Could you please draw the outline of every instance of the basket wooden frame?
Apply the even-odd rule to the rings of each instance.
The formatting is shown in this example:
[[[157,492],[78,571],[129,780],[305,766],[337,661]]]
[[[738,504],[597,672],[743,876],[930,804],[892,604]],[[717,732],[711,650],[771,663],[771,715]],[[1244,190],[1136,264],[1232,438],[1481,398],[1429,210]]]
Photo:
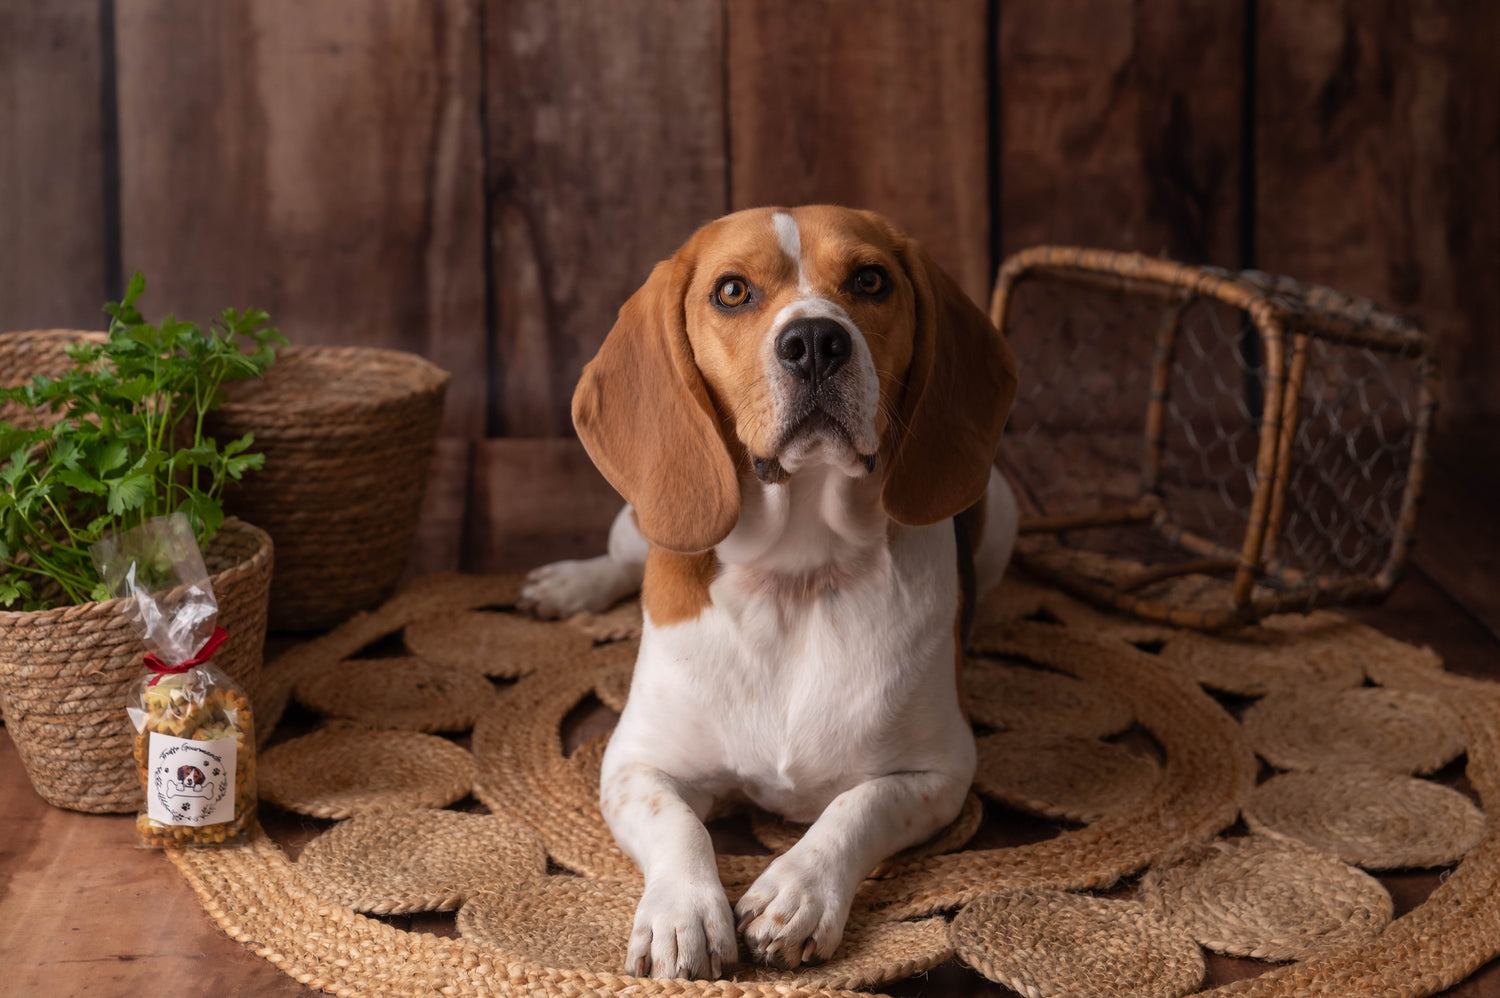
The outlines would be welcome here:
[[[1438,370],[1427,336],[1419,327],[1362,299],[1254,271],[1232,272],[1129,253],[1065,246],[1036,246],[1007,258],[996,277],[989,318],[1003,331],[1016,287],[1027,280],[1054,280],[1111,292],[1161,298],[1166,306],[1155,340],[1147,403],[1140,493],[1135,500],[1094,511],[1022,518],[1022,534],[1059,534],[1083,528],[1144,526],[1190,557],[1180,563],[1154,566],[1113,585],[1017,551],[1017,557],[1030,571],[1095,604],[1178,626],[1215,630],[1246,624],[1271,614],[1383,597],[1395,585],[1414,537],[1430,433],[1438,395]],[[1387,557],[1374,573],[1340,578],[1298,572],[1277,556],[1286,514],[1293,447],[1301,415],[1299,403],[1308,368],[1309,347],[1314,340],[1366,348],[1381,355],[1416,360],[1418,374],[1409,465]],[[1263,401],[1247,525],[1239,545],[1191,532],[1177,523],[1161,488],[1167,409],[1182,314],[1199,298],[1213,299],[1246,314],[1258,338],[1263,368]],[[1189,608],[1137,595],[1144,586],[1188,574],[1232,574],[1229,599],[1218,609]]]

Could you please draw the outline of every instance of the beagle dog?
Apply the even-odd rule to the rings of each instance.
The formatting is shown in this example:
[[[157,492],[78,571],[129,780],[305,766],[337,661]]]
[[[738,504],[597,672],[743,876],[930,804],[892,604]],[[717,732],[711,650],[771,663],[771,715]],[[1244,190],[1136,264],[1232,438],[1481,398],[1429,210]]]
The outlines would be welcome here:
[[[1015,539],[1015,497],[992,465],[1016,385],[1015,362],[1001,334],[925,250],[876,214],[828,206],[740,211],[704,226],[628,300],[572,399],[574,424],[592,460],[628,503],[613,525],[605,557],[546,565],[529,576],[522,602],[543,618],[600,610],[640,587],[645,624],[629,698],[603,759],[600,804],[614,836],[645,876],[624,969],[637,976],[716,977],[737,958],[737,929],[753,957],[787,968],[831,955],[839,943],[856,889],[883,859],[934,834],[957,816],[972,781],[976,752],[957,683],[966,605],[1000,579]],[[717,801],[742,798],[811,828],[730,907],[703,820]]]

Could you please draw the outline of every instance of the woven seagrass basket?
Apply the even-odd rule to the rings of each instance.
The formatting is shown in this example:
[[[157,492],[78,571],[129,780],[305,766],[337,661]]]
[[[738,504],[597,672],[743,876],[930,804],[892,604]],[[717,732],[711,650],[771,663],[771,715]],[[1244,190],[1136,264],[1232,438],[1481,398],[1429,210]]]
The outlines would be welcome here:
[[[209,417],[209,432],[221,441],[255,433],[254,449],[267,455],[264,468],[228,497],[229,510],[269,531],[277,546],[277,572],[272,585],[270,620],[273,631],[305,631],[326,628],[386,599],[401,576],[416,525],[443,407],[449,374],[419,356],[402,352],[356,347],[287,347],[263,380],[230,385],[228,402]]]
[[[89,812],[129,812],[141,807],[142,791],[132,755],[134,730],[124,708],[129,686],[144,670],[144,648],[136,624],[125,617],[125,601],[119,599],[31,612],[0,612],[0,710],[33,786],[51,805]],[[258,528],[231,517],[209,543],[204,556],[219,607],[219,622],[231,635],[213,663],[253,693],[261,670],[273,556],[271,538]]]
[[[1382,597],[1393,587],[1414,537],[1429,432],[1437,399],[1435,355],[1423,330],[1367,300],[1255,271],[1231,272],[1127,253],[1044,245],[1019,252],[1001,267],[990,315],[1010,340],[1024,374],[1001,454],[1024,507],[1018,558],[1035,574],[1102,606],[1181,626],[1214,630],[1249,623],[1269,614]]]
[[[66,346],[87,339],[101,339],[103,334],[63,329],[0,333],[0,387],[14,387],[25,384],[37,376],[58,377],[70,371],[75,364],[66,352]],[[0,407],[0,421],[25,426],[30,422],[30,414],[21,406],[4,402]],[[57,419],[53,413],[38,413],[41,420]]]

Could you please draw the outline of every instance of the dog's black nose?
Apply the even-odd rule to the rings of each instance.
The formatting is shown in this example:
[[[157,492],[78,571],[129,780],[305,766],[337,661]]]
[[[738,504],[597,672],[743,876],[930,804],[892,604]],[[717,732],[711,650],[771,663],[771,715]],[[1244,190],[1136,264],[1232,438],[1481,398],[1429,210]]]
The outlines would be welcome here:
[[[775,348],[777,357],[783,367],[801,379],[811,383],[811,387],[815,389],[833,375],[848,359],[851,352],[851,340],[848,332],[841,324],[831,319],[807,317],[795,319],[787,323],[776,339]]]

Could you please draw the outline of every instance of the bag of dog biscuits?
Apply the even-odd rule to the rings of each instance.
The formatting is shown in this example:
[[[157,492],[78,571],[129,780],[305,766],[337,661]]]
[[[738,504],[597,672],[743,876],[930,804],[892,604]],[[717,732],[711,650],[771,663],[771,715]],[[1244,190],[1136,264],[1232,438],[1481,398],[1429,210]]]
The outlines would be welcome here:
[[[213,654],[229,636],[216,625],[218,607],[196,539],[185,515],[173,514],[117,534],[93,546],[91,554],[112,596],[126,598],[125,611],[140,628],[148,652],[143,663],[149,670],[132,685],[125,705],[137,733],[133,751],[145,794],[145,807],[136,824],[145,844],[155,846],[218,844],[239,840],[253,818],[256,804],[254,726],[249,700],[233,680],[212,663]]]

